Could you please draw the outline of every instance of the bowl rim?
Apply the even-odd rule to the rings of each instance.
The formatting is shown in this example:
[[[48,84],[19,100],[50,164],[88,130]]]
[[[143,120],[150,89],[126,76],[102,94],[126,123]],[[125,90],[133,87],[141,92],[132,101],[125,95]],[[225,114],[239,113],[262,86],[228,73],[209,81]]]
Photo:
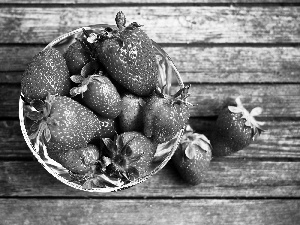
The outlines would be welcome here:
[[[141,183],[145,181],[151,177],[159,171],[166,165],[173,155],[178,147],[180,141],[184,132],[184,127],[175,135],[176,139],[171,150],[167,155],[164,160],[149,173],[146,175],[128,183],[124,184],[120,186],[112,187],[92,187],[92,189],[86,189],[82,187],[82,185],[76,183],[68,180],[52,169],[41,157],[30,140],[26,130],[23,110],[24,102],[22,98],[22,92],[19,99],[19,118],[21,130],[26,143],[32,153],[38,161],[47,171],[57,179],[63,183],[78,190],[89,192],[95,192],[102,193],[115,192],[126,189]],[[94,28],[104,28],[111,25],[103,24],[98,24],[94,25],[88,26],[78,28],[69,32],[63,34],[59,36],[49,43],[42,51],[57,44],[63,40],[71,36],[82,32],[82,29],[91,30]],[[153,45],[165,56],[174,70],[178,84],[182,88],[185,86],[180,75],[178,71],[173,62],[166,52],[156,43],[152,40]]]

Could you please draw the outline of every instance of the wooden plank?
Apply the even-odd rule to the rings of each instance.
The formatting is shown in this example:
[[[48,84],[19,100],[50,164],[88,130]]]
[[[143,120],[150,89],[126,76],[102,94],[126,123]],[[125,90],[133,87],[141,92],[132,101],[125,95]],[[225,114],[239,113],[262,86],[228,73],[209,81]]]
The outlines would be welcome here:
[[[205,47],[201,46],[193,47],[183,46],[181,47],[162,47],[173,60],[181,75],[184,82],[203,83],[262,83],[266,82],[271,83],[277,82],[284,83],[300,83],[300,48],[296,47]],[[44,48],[40,46],[0,46],[0,60],[2,63],[0,67],[0,83],[20,83],[21,76],[22,72],[30,62],[33,56]]]
[[[64,1],[58,0],[25,0],[27,1],[21,0],[0,0],[0,4],[6,3],[13,4],[48,4],[46,5],[54,4],[52,5],[59,4],[70,4],[74,5],[85,4],[120,4],[118,5],[135,4],[137,5],[142,4],[157,4],[155,3],[162,4],[160,3],[168,4],[172,4],[176,3],[187,4],[192,3],[197,4],[215,4],[224,3],[241,4],[239,3],[247,4],[251,4],[256,3],[260,4],[265,3],[276,3],[274,4],[283,3],[287,4],[292,3],[299,3],[299,0],[243,0],[184,0],[186,1],[180,0],[164,0],[160,1],[156,0],[143,0],[142,2],[137,0],[62,0]]]
[[[176,4],[173,6],[122,6],[117,9],[115,5],[105,7],[101,6],[95,6],[69,7],[71,6],[61,7],[60,5],[52,7],[0,7],[0,14],[2,18],[0,24],[0,37],[1,43],[47,43],[59,35],[76,28],[93,24],[115,24],[114,18],[117,11],[122,10],[127,17],[128,22],[136,21],[144,25],[143,28],[152,39],[157,42],[172,43],[294,43],[300,41],[300,37],[299,33],[300,25],[297,19],[300,15],[300,7],[296,6],[288,7],[282,7],[278,6],[270,7],[261,6],[247,7],[235,7],[234,5],[210,7],[208,6],[181,6]]]
[[[19,84],[21,82],[21,78],[23,73],[23,71],[17,71],[1,72],[0,70],[0,82],[1,84],[5,83],[10,84]]]
[[[300,159],[300,121],[278,121],[266,121],[264,127],[267,131],[261,134],[259,138],[248,147],[230,156],[230,158],[266,158],[283,159],[287,158]],[[33,157],[23,138],[18,120],[4,120],[0,122],[0,159],[23,158],[29,158]],[[195,118],[191,118],[190,123],[196,132],[206,135],[209,139],[214,126],[215,121],[213,120]]]
[[[2,93],[0,96],[0,117],[18,117],[19,113],[18,114],[19,108],[18,103],[20,96],[21,89],[20,85],[0,85],[0,90],[1,88],[3,92]]]
[[[175,198],[179,197],[188,198],[211,197],[217,198],[222,197],[270,197],[274,198],[289,197],[300,197],[300,162],[296,161],[292,162],[274,161],[265,161],[246,159],[229,160],[228,158],[223,158],[218,160],[214,159],[211,163],[209,169],[203,179],[202,183],[196,186],[189,186],[181,179],[178,173],[171,163],[145,182],[125,190],[114,193],[97,193],[80,191],[63,184],[51,175],[36,161],[0,161],[0,168],[2,172],[0,174],[0,196],[37,197],[76,197],[80,196],[89,197],[95,196],[100,197],[162,197]]]
[[[18,120],[7,120],[3,121],[0,121],[0,158],[10,158],[17,157],[26,158],[30,157],[34,158],[28,147],[24,139],[21,131],[20,124]]]
[[[227,84],[193,84],[188,92],[192,95],[187,100],[195,106],[190,107],[191,117],[213,116],[218,115],[219,111],[229,102],[233,102],[236,97],[241,96],[245,107],[250,110],[257,106],[261,106],[264,110],[261,116],[264,117],[300,117],[300,84],[247,84],[243,85]],[[20,85],[1,84],[0,87],[0,117],[18,117],[18,104],[20,92]],[[174,92],[179,89],[178,88],[174,88]]]
[[[199,47],[194,47],[164,47],[165,50],[172,59],[180,72],[184,82],[207,83],[247,83],[276,82],[287,83],[300,82],[300,48],[286,47]]]
[[[13,46],[1,46],[0,49],[0,54],[2,55],[1,60],[0,71],[2,71],[1,76],[5,75],[4,71],[24,71],[29,63],[31,62],[33,57],[40,51],[44,48],[40,46],[39,47],[27,46],[17,46],[19,47]],[[6,78],[2,78],[0,79],[4,79]]]
[[[99,224],[120,224],[124,225],[129,224],[181,224],[195,224],[212,225],[217,224],[232,225],[243,224],[254,225],[261,224],[284,225],[294,225],[298,224],[300,217],[299,209],[300,205],[300,200],[212,200],[208,199],[190,200],[183,199],[169,200],[152,199],[144,200],[135,200],[125,199],[121,200],[101,199],[49,199],[45,200],[33,199],[0,199],[0,214],[4,225],[13,224],[55,224],[59,225],[66,224],[84,224],[88,225]]]
[[[300,85],[298,84],[285,85],[269,84],[263,85],[255,84],[235,85],[231,84],[225,85],[209,85],[211,84],[199,85],[195,84],[191,86],[189,93],[192,95],[187,99],[191,103],[195,105],[189,109],[193,117],[204,116],[211,116],[218,115],[219,111],[230,102],[234,102],[235,97],[241,96],[245,107],[250,110],[255,107],[259,106],[263,108],[262,117],[300,117]]]

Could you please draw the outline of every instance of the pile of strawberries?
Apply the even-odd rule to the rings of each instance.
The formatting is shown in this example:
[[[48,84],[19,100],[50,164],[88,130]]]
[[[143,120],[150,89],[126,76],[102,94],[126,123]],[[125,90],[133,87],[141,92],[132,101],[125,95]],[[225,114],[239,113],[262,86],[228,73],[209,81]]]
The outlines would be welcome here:
[[[189,116],[189,109],[186,102],[189,86],[182,88],[174,95],[163,94],[163,88],[159,88],[158,81],[158,67],[154,48],[150,39],[140,28],[139,24],[135,23],[125,26],[126,20],[123,13],[119,12],[116,16],[117,27],[107,27],[101,31],[87,30],[82,29],[83,35],[75,40],[65,51],[61,52],[53,47],[48,47],[36,55],[22,76],[21,87],[22,97],[25,103],[24,110],[24,116],[31,122],[27,132],[32,141],[40,140],[47,148],[48,156],[70,171],[71,176],[74,181],[83,184],[85,188],[113,186],[117,183],[126,183],[149,174],[153,169],[154,165],[153,160],[158,145],[170,141],[187,123]]]
[[[127,26],[124,14],[120,11],[116,16],[116,27],[107,27],[101,31],[87,30],[82,29],[83,35],[75,40],[63,53],[52,47],[48,47],[35,56],[23,75],[21,85],[23,99],[25,103],[24,110],[25,117],[30,119],[30,125],[27,130],[29,136],[32,141],[40,140],[47,148],[48,156],[69,170],[72,180],[81,184],[85,188],[116,186],[128,183],[148,174],[154,169],[156,161],[164,157],[176,140],[176,134],[186,126],[190,115],[187,101],[189,85],[184,86],[173,95],[164,94],[164,87],[159,88],[158,66],[156,60],[155,50],[149,37],[140,29],[140,25],[134,22]],[[212,157],[225,156],[244,148],[262,131],[260,124],[253,118],[261,113],[261,108],[255,108],[249,113],[242,105],[240,99],[237,99],[237,106],[230,106],[221,111],[211,136],[211,143],[204,135],[195,133],[188,125],[172,160],[184,180],[193,185],[199,184],[208,168]]]

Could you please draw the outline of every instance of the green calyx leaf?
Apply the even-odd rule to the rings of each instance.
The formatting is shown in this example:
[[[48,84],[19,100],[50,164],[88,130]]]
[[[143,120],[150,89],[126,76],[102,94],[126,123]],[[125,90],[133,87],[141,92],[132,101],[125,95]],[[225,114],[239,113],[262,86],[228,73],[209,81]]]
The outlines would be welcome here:
[[[24,108],[24,116],[30,119],[30,120],[34,120],[35,121],[43,119],[43,117],[44,117],[42,112],[40,111],[36,111],[31,107],[27,105]]]
[[[73,97],[79,94],[82,94],[88,90],[88,87],[89,83],[94,82],[92,81],[104,82],[100,79],[101,75],[102,74],[94,74],[86,77],[86,78],[81,75],[75,75],[71,76],[71,80],[76,83],[79,83],[79,86],[77,87],[72,88],[70,91],[70,95]]]
[[[88,87],[88,85],[92,79],[91,78],[90,76],[86,78],[85,78],[80,75],[73,75],[72,77],[71,75],[71,80],[77,81],[74,83],[80,83],[78,87],[75,87],[70,90],[70,95],[73,97],[79,94],[82,94],[87,91]]]
[[[155,92],[159,97],[163,98],[168,99],[173,106],[176,104],[183,104],[193,106],[192,104],[186,101],[190,94],[188,94],[189,89],[191,85],[192,84],[188,84],[186,85],[175,93],[176,94],[172,95],[162,94],[164,93],[164,89],[166,86],[165,84],[162,88],[161,90],[159,87],[156,87]]]
[[[24,108],[24,116],[32,120],[37,121],[41,120],[49,116],[50,114],[51,106],[53,99],[51,100],[50,94],[48,92],[48,96],[47,96],[45,101],[39,100],[34,100],[30,102],[30,105],[25,105]]]
[[[138,104],[139,102],[139,106],[143,108],[146,104],[145,100],[144,100],[141,98],[140,97]]]
[[[110,158],[110,163],[114,166],[115,170],[119,172],[120,173],[125,173],[128,168],[129,168],[130,164],[140,160],[143,154],[141,154],[137,156],[132,156],[133,152],[131,148],[130,149],[130,144],[134,139],[136,137],[133,137],[125,143],[121,135],[116,134],[114,137],[114,140],[108,139],[109,138],[102,139],[104,144],[106,147],[108,151]]]
[[[70,95],[73,97],[79,94],[83,94],[86,90],[87,92],[87,85],[83,86],[81,86],[72,88],[70,91]]]
[[[195,158],[196,154],[196,148],[195,150],[196,146],[193,144],[190,144],[186,145],[186,147],[184,151],[185,151],[185,156],[190,159],[191,159]]]
[[[45,100],[45,107],[43,111],[44,115],[45,118],[49,116],[51,111],[52,106],[55,101],[55,97],[56,97],[55,95],[51,95],[49,92]]]
[[[129,30],[136,30],[134,29],[144,26],[140,24],[137,23],[137,22],[133,22],[124,29]]]
[[[48,125],[52,118],[49,117],[51,109],[51,107],[55,99],[55,96],[48,93],[48,94],[45,101],[44,102],[40,100],[34,100],[31,104],[32,106],[29,106],[25,107],[25,116],[27,116],[35,121],[32,125],[29,130],[29,137],[31,140],[35,139],[40,140],[41,137],[44,137],[45,142],[49,142],[51,138],[51,133],[49,128]],[[35,111],[34,109],[38,109],[41,111]],[[33,106],[36,106],[35,107],[33,110]]]
[[[117,26],[120,31],[124,30],[126,23],[126,18],[123,12],[121,11],[120,11],[116,14],[115,21]]]
[[[262,112],[263,111],[261,107],[256,107],[252,109],[250,113],[249,112],[243,105],[241,101],[241,97],[240,96],[236,98],[237,107],[232,106],[228,106],[229,111],[233,113],[241,113],[242,115],[241,119],[242,118],[246,120],[245,125],[246,126],[251,127],[253,131],[253,138],[254,138],[261,134],[260,133],[264,131],[261,127],[264,123],[256,120],[254,117],[260,115]]]
[[[41,100],[37,99],[34,100],[30,102],[30,106],[34,107],[37,111],[41,111],[43,110],[45,106],[45,102]]]
[[[32,125],[29,131],[32,132],[29,134],[29,138],[32,140],[35,139],[40,140],[40,139],[42,136],[43,135],[47,143],[48,142],[49,142],[51,138],[51,133],[46,122],[47,121],[41,120],[43,121],[38,121]]]
[[[104,144],[108,151],[109,150],[111,153],[113,151],[114,147],[114,141],[109,138],[103,138],[102,140]]]
[[[196,156],[197,152],[197,151],[201,150],[207,152],[211,151],[212,147],[210,143],[210,142],[205,135],[201,134],[195,133],[192,131],[186,131],[182,138],[181,142],[181,146],[185,153],[185,156],[190,159],[192,159]]]
[[[44,135],[46,142],[49,142],[51,138],[51,134],[50,130],[48,126],[46,126],[44,130]]]
[[[128,180],[133,181],[139,177],[139,171],[134,167],[133,166],[129,167],[126,171],[126,175],[128,179]]]
[[[84,78],[83,76],[79,75],[72,75],[70,78],[72,82],[80,84],[83,82]]]
[[[29,129],[29,138],[32,139],[36,138],[38,130],[40,129],[39,124],[40,126],[40,122],[39,121],[35,121],[31,126]]]
[[[136,137],[131,138],[130,140],[125,143],[123,141],[121,137],[119,136],[118,140],[119,144],[120,151],[121,155],[128,157],[130,157],[132,154],[133,153],[131,147],[130,149],[130,144],[134,139]]]

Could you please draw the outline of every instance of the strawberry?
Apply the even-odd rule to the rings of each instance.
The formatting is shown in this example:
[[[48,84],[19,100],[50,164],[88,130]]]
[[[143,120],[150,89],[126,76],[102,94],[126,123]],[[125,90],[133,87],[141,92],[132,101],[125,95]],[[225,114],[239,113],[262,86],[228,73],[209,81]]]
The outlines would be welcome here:
[[[164,94],[157,88],[145,105],[143,110],[143,114],[144,134],[158,144],[168,141],[172,138],[184,127],[188,120],[190,115],[189,112],[189,108],[185,100],[188,96],[189,85],[188,85],[178,91],[175,95],[170,95]]]
[[[64,167],[69,170],[69,174],[72,182],[78,183],[82,185],[82,188],[87,189],[111,186],[114,187],[120,186],[124,184],[120,179],[115,179],[111,177],[106,176],[100,169],[99,171],[99,165],[101,165],[99,158],[100,154],[99,150],[97,146],[92,144],[86,145],[88,146],[77,149],[71,149],[67,151],[63,151],[59,154],[54,155],[56,156],[55,160],[61,164]]]
[[[229,106],[221,111],[216,122],[216,125],[211,138],[211,142],[213,149],[213,156],[224,156],[229,155],[248,146],[263,130],[259,127],[262,123],[255,120],[253,117],[259,115],[263,110],[259,107],[254,108],[250,113],[245,109],[241,102],[240,98],[236,98],[237,107]]]
[[[110,118],[115,118],[119,115],[121,111],[122,103],[121,98],[117,90],[110,80],[106,77],[99,73],[97,74],[89,75],[85,77],[81,75],[74,75],[71,77],[72,81],[79,84],[79,86],[71,89],[70,94],[74,96],[81,93],[82,102],[88,107],[98,114],[103,117]]]
[[[63,57],[59,51],[51,47],[49,47],[36,55],[23,74],[21,82],[21,91],[26,101],[30,102],[31,100],[36,99],[45,99],[48,93],[55,95],[55,94],[62,95],[68,95],[71,86],[71,82],[68,69],[65,61]]]
[[[78,39],[76,39],[76,41],[70,45],[66,51],[63,55],[63,57],[64,57],[70,73],[72,75],[78,75],[81,73],[81,69],[89,62],[92,60],[92,56],[91,52],[86,44],[82,40]]]
[[[108,139],[103,140],[105,144],[106,149],[101,150],[106,153],[110,162],[108,167],[115,173],[119,174],[128,180],[131,181],[139,177],[143,177],[152,171],[152,161],[156,150],[156,146],[146,137],[140,132],[133,131],[131,132],[126,132],[115,136],[114,140]]]
[[[188,126],[181,140],[179,145],[172,158],[172,162],[179,173],[184,180],[188,183],[192,185],[197,185],[202,181],[205,174],[209,166],[211,159],[212,155],[210,142],[204,135],[196,133]]]
[[[99,158],[99,151],[96,145],[89,144],[85,147],[82,147],[78,149],[71,149],[67,151],[63,151],[62,153],[57,156],[59,157],[56,161],[60,163],[64,167],[72,172],[72,173],[81,174],[83,175],[89,173],[94,173],[94,167],[96,163]]]
[[[134,94],[141,96],[146,96],[150,95],[157,85],[158,79],[158,70],[156,62],[156,58],[152,42],[145,32],[140,29],[138,24],[134,22],[125,27],[126,21],[125,15],[121,12],[118,12],[115,19],[118,28],[107,27],[104,31],[99,34],[92,34],[97,37],[92,40],[93,45],[97,52],[99,61],[103,64],[110,76],[120,84]]]
[[[121,132],[134,131],[142,131],[143,129],[143,107],[145,104],[145,100],[144,102],[143,98],[137,96],[129,93],[127,93],[122,96],[122,109],[120,114],[118,118],[120,130]]]
[[[25,107],[25,116],[35,121],[29,131],[29,138],[41,140],[46,145],[49,156],[55,157],[62,152],[83,147],[94,138],[104,138],[113,136],[114,132],[114,121],[111,119],[98,118],[92,111],[68,97],[48,95],[45,101],[38,100],[32,101],[30,105]]]

